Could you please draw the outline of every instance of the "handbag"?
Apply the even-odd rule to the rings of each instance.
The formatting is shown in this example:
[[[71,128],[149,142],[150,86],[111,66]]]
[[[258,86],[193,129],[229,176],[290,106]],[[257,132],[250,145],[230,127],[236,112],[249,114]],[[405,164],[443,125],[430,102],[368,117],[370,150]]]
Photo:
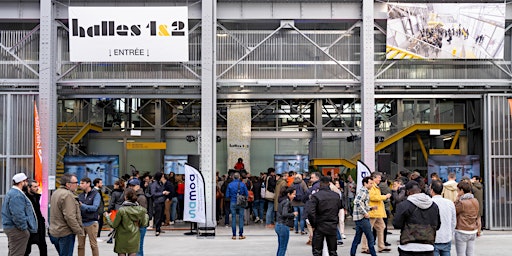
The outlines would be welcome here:
[[[236,205],[244,208],[248,206],[248,201],[246,196],[241,194],[240,193],[240,183],[238,183],[238,188],[236,200]]]
[[[247,201],[249,202],[253,202],[254,200],[254,192],[250,190],[248,192],[248,196]]]
[[[269,191],[268,188],[268,179],[271,177],[268,177],[266,181],[265,188],[266,186],[265,194],[264,198],[268,200],[273,201],[274,199],[274,192]]]

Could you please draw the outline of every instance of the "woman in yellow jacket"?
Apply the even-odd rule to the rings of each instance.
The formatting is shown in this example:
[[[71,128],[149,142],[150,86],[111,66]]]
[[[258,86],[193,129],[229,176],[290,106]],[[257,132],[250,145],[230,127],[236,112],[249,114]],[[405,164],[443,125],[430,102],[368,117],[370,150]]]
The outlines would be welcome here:
[[[381,172],[373,172],[371,176],[372,176],[374,182],[374,186],[369,190],[369,206],[377,209],[369,212],[370,218],[370,225],[377,231],[378,251],[379,253],[384,252],[388,252],[391,250],[385,246],[384,239],[384,234],[385,224],[383,220],[386,216],[384,201],[390,198],[391,194],[382,195],[379,187],[378,186],[381,180],[382,176]],[[369,252],[366,237],[363,236],[362,245],[362,252],[365,253]]]

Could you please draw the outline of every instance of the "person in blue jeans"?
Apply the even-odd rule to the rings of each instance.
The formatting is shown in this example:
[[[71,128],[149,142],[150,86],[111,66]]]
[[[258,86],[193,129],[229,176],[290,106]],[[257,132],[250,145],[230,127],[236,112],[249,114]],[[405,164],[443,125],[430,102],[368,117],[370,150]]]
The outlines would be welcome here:
[[[302,235],[308,234],[305,232],[305,214],[304,209],[308,188],[306,184],[302,179],[301,174],[296,174],[293,181],[292,185],[295,189],[296,196],[294,198],[290,203],[294,210],[294,212],[298,212],[298,216],[294,220],[294,225],[295,233],[299,233],[299,227]],[[299,226],[300,223],[300,228]]]
[[[246,186],[240,179],[240,173],[236,172],[233,177],[233,181],[229,183],[226,192],[226,198],[230,198],[230,209],[232,217],[232,235],[233,233],[232,239],[236,241],[236,217],[238,214],[239,224],[239,239],[242,240],[246,238],[243,234],[244,218],[244,213],[245,207],[237,205],[237,195],[241,195],[248,196],[248,191]]]
[[[356,233],[351,247],[350,254],[352,256],[356,255],[357,248],[361,241],[363,232],[368,240],[369,253],[373,256],[377,256],[374,246],[374,239],[370,222],[368,212],[375,209],[369,206],[369,193],[368,189],[372,188],[374,183],[372,178],[368,176],[362,179],[363,187],[358,191],[354,200],[353,219],[356,225]]]
[[[72,256],[74,248],[76,235],[75,234],[71,234],[66,236],[60,237],[54,237],[50,235],[49,236],[51,243],[55,246],[57,253],[58,251],[59,256]]]
[[[277,212],[277,217],[276,222],[275,231],[278,237],[278,247],[277,256],[285,256],[289,239],[290,226],[293,222],[293,219],[296,219],[298,215],[298,212],[292,210],[290,203],[296,196],[296,192],[294,187],[288,187],[280,196],[278,200],[279,202]]]

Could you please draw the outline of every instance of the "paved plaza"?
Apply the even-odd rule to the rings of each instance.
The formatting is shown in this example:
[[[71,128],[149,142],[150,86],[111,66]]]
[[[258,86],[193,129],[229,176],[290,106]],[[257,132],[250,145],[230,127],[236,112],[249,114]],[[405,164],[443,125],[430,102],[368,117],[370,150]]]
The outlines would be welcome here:
[[[231,240],[231,227],[218,226],[215,238],[196,238],[196,236],[184,236],[186,225],[180,224],[180,230],[167,230],[157,238],[154,234],[154,231],[148,231],[145,241],[145,256],[173,255],[198,255],[227,256],[231,255],[236,256],[247,255],[268,256],[276,254],[277,246],[277,237],[274,231],[270,229],[265,229],[263,224],[245,226],[245,233],[247,240]],[[477,239],[476,246],[476,256],[508,256],[512,255],[512,231],[489,231],[487,230],[483,232],[483,236]],[[307,235],[302,235],[291,232],[288,247],[287,255],[300,256],[307,255],[311,255],[311,247],[305,244],[307,240]],[[350,245],[354,235],[353,222],[348,221],[346,228],[347,239],[344,239],[345,245],[338,247],[338,255],[349,255]],[[386,255],[393,256],[398,255],[396,244],[399,238],[399,231],[391,229],[392,235],[388,235],[388,241],[392,244],[390,253],[381,253],[378,255]],[[113,244],[108,244],[104,242],[99,243],[100,255],[115,255],[113,251]],[[7,238],[4,233],[0,233],[0,248],[5,248],[1,250],[0,255],[7,255]],[[49,255],[57,255],[54,246],[50,244],[48,237],[47,242],[49,246]],[[39,255],[36,245],[33,245],[32,255]],[[86,255],[91,255],[91,251],[87,241],[86,248]],[[455,248],[452,244],[452,255],[455,255]],[[106,236],[108,232],[103,230],[102,235]],[[78,253],[75,247],[75,255]],[[356,255],[367,255],[359,253]]]

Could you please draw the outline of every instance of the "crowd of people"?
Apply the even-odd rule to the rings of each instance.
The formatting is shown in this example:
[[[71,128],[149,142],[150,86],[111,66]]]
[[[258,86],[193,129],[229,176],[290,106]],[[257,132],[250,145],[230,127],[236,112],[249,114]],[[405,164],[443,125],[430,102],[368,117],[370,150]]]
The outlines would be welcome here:
[[[378,171],[362,179],[363,187],[356,192],[356,184],[350,174],[329,173],[325,176],[317,172],[300,174],[293,172],[279,174],[271,167],[266,172],[253,177],[242,168],[221,176],[217,173],[216,214],[217,222],[232,228],[232,240],[245,240],[244,225],[252,223],[274,230],[277,236],[277,255],[286,255],[290,231],[304,236],[305,243],[311,246],[312,255],[322,255],[324,240],[329,256],[337,255],[337,246],[342,246],[345,235],[345,220],[352,218],[355,224],[355,233],[350,251],[350,255],[356,255],[358,245],[362,244],[360,253],[374,255],[391,251],[391,245],[387,240],[388,219],[393,219],[392,225],[401,232],[398,248],[399,255],[449,255],[453,241],[458,255],[474,255],[475,239],[481,234],[483,209],[482,204],[483,190],[478,176],[471,179],[464,177],[458,184],[454,173],[448,174],[448,181],[443,183],[436,173],[431,174],[429,182],[417,172],[402,172],[392,181]],[[61,177],[59,189],[53,192],[50,202],[49,239],[60,255],[73,255],[75,238],[78,242],[78,256],[85,255],[85,245],[88,238],[93,256],[99,255],[98,242],[105,241],[100,238],[104,218],[112,229],[110,236],[115,241],[114,252],[120,255],[144,255],[144,238],[151,219],[156,237],[163,233],[162,226],[171,225],[183,219],[184,184],[182,175],[155,173],[154,177],[146,173],[141,176],[136,171],[116,181],[108,202],[103,201],[103,183],[101,179],[90,180],[86,176],[79,181],[75,175],[66,173]],[[47,255],[45,221],[39,206],[38,184],[20,172],[13,177],[13,188],[7,193],[2,208],[2,224],[9,243],[9,255],[30,255],[32,244],[37,244],[41,255]],[[240,204],[239,196],[247,197],[248,204]],[[81,192],[75,196],[79,186]]]

